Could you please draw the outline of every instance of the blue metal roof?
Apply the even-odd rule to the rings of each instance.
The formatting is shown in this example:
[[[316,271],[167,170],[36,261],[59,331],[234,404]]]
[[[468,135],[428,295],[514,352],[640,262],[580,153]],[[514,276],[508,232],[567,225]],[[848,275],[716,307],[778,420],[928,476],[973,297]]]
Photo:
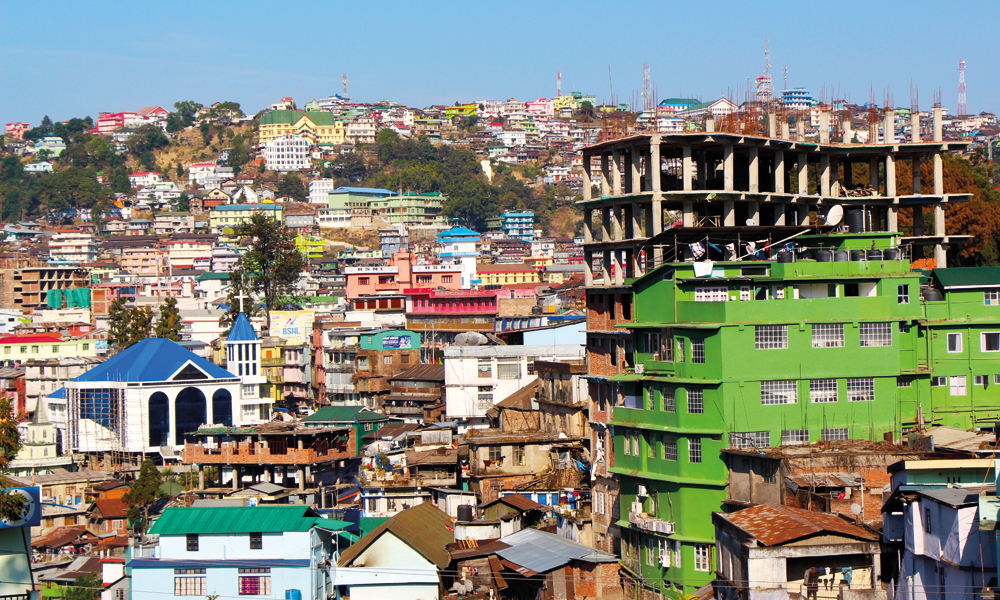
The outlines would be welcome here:
[[[236,376],[168,339],[158,338],[149,338],[135,344],[71,381],[78,382],[155,382],[166,381],[189,361],[211,379],[232,379]]]
[[[616,562],[617,558],[613,555],[588,547],[557,535],[529,528],[501,538],[500,541],[512,547],[496,551],[499,557],[538,573],[543,573],[566,564],[572,560],[580,560],[597,563]]]
[[[244,313],[240,312],[235,321],[227,338],[227,342],[239,342],[256,341],[259,339],[252,326]]]
[[[472,236],[479,237],[481,234],[465,227],[454,227],[437,234],[436,238],[464,237],[468,237]]]
[[[368,194],[390,196],[395,195],[395,192],[386,189],[378,188],[352,187],[341,187],[329,192],[334,194],[343,193]]]
[[[213,210],[222,211],[241,211],[250,209],[255,210],[266,210],[270,211],[281,210],[283,207],[272,204],[234,204],[232,205],[220,205],[213,208]]]

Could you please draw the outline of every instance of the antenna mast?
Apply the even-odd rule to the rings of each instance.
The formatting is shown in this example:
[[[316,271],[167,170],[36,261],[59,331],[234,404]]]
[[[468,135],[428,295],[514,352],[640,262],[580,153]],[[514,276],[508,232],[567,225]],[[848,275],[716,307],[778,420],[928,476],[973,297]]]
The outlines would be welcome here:
[[[960,59],[958,68],[959,74],[959,88],[957,114],[962,117],[967,114],[966,89],[965,76],[965,67],[966,65],[964,59]]]
[[[765,37],[764,66],[763,74],[756,79],[757,99],[761,104],[769,105],[773,99],[773,86],[771,74],[771,66],[769,54],[769,39]]]
[[[643,100],[643,111],[652,109],[651,102],[651,95],[650,72],[648,63],[644,63],[643,90],[642,94]]]
[[[561,97],[561,71],[560,71],[558,72],[557,73],[557,97]]]
[[[348,77],[346,72],[342,73],[343,95],[344,99],[348,97]]]

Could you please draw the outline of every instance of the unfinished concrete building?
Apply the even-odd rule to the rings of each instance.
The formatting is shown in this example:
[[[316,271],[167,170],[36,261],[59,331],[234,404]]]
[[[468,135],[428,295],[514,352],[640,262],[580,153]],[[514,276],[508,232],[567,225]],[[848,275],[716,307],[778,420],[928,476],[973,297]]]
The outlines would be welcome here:
[[[0,269],[0,288],[2,292],[0,299],[0,308],[9,308],[22,309],[26,314],[38,309],[48,307],[48,292],[52,290],[64,290],[72,288],[86,288],[90,286],[90,281],[86,270],[75,267],[59,267],[18,265],[16,261],[11,261]]]

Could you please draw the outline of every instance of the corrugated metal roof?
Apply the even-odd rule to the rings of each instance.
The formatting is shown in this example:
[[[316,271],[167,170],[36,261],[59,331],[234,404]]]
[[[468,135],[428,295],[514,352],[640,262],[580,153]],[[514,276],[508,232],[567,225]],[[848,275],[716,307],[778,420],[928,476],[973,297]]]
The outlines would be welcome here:
[[[954,507],[958,507],[979,504],[979,489],[947,488],[937,488],[939,489],[921,490],[916,493],[940,503]]]
[[[445,378],[445,369],[443,364],[422,364],[406,370],[394,376],[390,377],[389,381],[403,380],[414,381],[435,381],[444,382]]]
[[[495,504],[502,503],[522,511],[539,510],[547,510],[546,507],[521,494],[509,494],[488,503],[482,504],[480,508],[486,508]]]
[[[589,562],[617,562],[618,558],[614,555],[599,551],[554,534],[528,528],[499,539],[512,547],[496,551],[498,555],[510,562],[538,573],[546,572],[564,565],[573,560],[583,560]]]
[[[163,535],[204,534],[219,534],[267,532],[308,531],[314,524],[314,520],[319,517],[310,507],[299,505],[267,505],[254,507],[207,506],[203,507],[168,507],[157,520],[149,533]]]
[[[233,324],[226,342],[258,341],[258,337],[250,322],[244,313],[240,312],[237,316]]]
[[[878,539],[877,535],[847,522],[835,515],[810,511],[782,505],[764,504],[728,514],[720,514],[719,516],[756,538],[762,545],[771,546],[782,544],[821,533],[831,533],[866,540]]]
[[[977,454],[981,450],[984,443],[988,444],[991,450],[996,438],[992,432],[970,431],[947,426],[930,427],[925,433],[933,437],[935,450],[940,448],[973,454]]]
[[[390,518],[345,551],[341,556],[337,566],[348,566],[385,532],[390,532],[439,568],[444,570],[452,558],[445,547],[454,541],[454,530],[450,518],[433,504],[426,502],[405,510]]]
[[[933,270],[931,274],[940,284],[945,289],[954,289],[984,287],[1000,287],[1000,267],[959,267],[955,268],[938,268]]]
[[[186,349],[171,340],[163,338],[149,338],[135,344],[71,381],[78,382],[156,382],[165,381],[189,361],[211,379],[235,379],[235,375]]]
[[[790,476],[785,478],[800,487],[856,487],[862,484],[860,478],[849,473],[839,472],[822,472],[818,473],[812,473]]]

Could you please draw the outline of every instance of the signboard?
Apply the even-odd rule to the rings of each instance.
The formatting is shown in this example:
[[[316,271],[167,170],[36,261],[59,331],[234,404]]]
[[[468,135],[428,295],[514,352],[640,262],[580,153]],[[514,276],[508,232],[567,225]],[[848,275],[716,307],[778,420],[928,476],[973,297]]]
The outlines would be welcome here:
[[[411,349],[411,337],[407,335],[402,336],[383,336],[383,350],[398,349]]]
[[[289,345],[306,344],[311,337],[313,323],[315,315],[315,311],[272,311],[270,315],[270,335],[284,338]]]

